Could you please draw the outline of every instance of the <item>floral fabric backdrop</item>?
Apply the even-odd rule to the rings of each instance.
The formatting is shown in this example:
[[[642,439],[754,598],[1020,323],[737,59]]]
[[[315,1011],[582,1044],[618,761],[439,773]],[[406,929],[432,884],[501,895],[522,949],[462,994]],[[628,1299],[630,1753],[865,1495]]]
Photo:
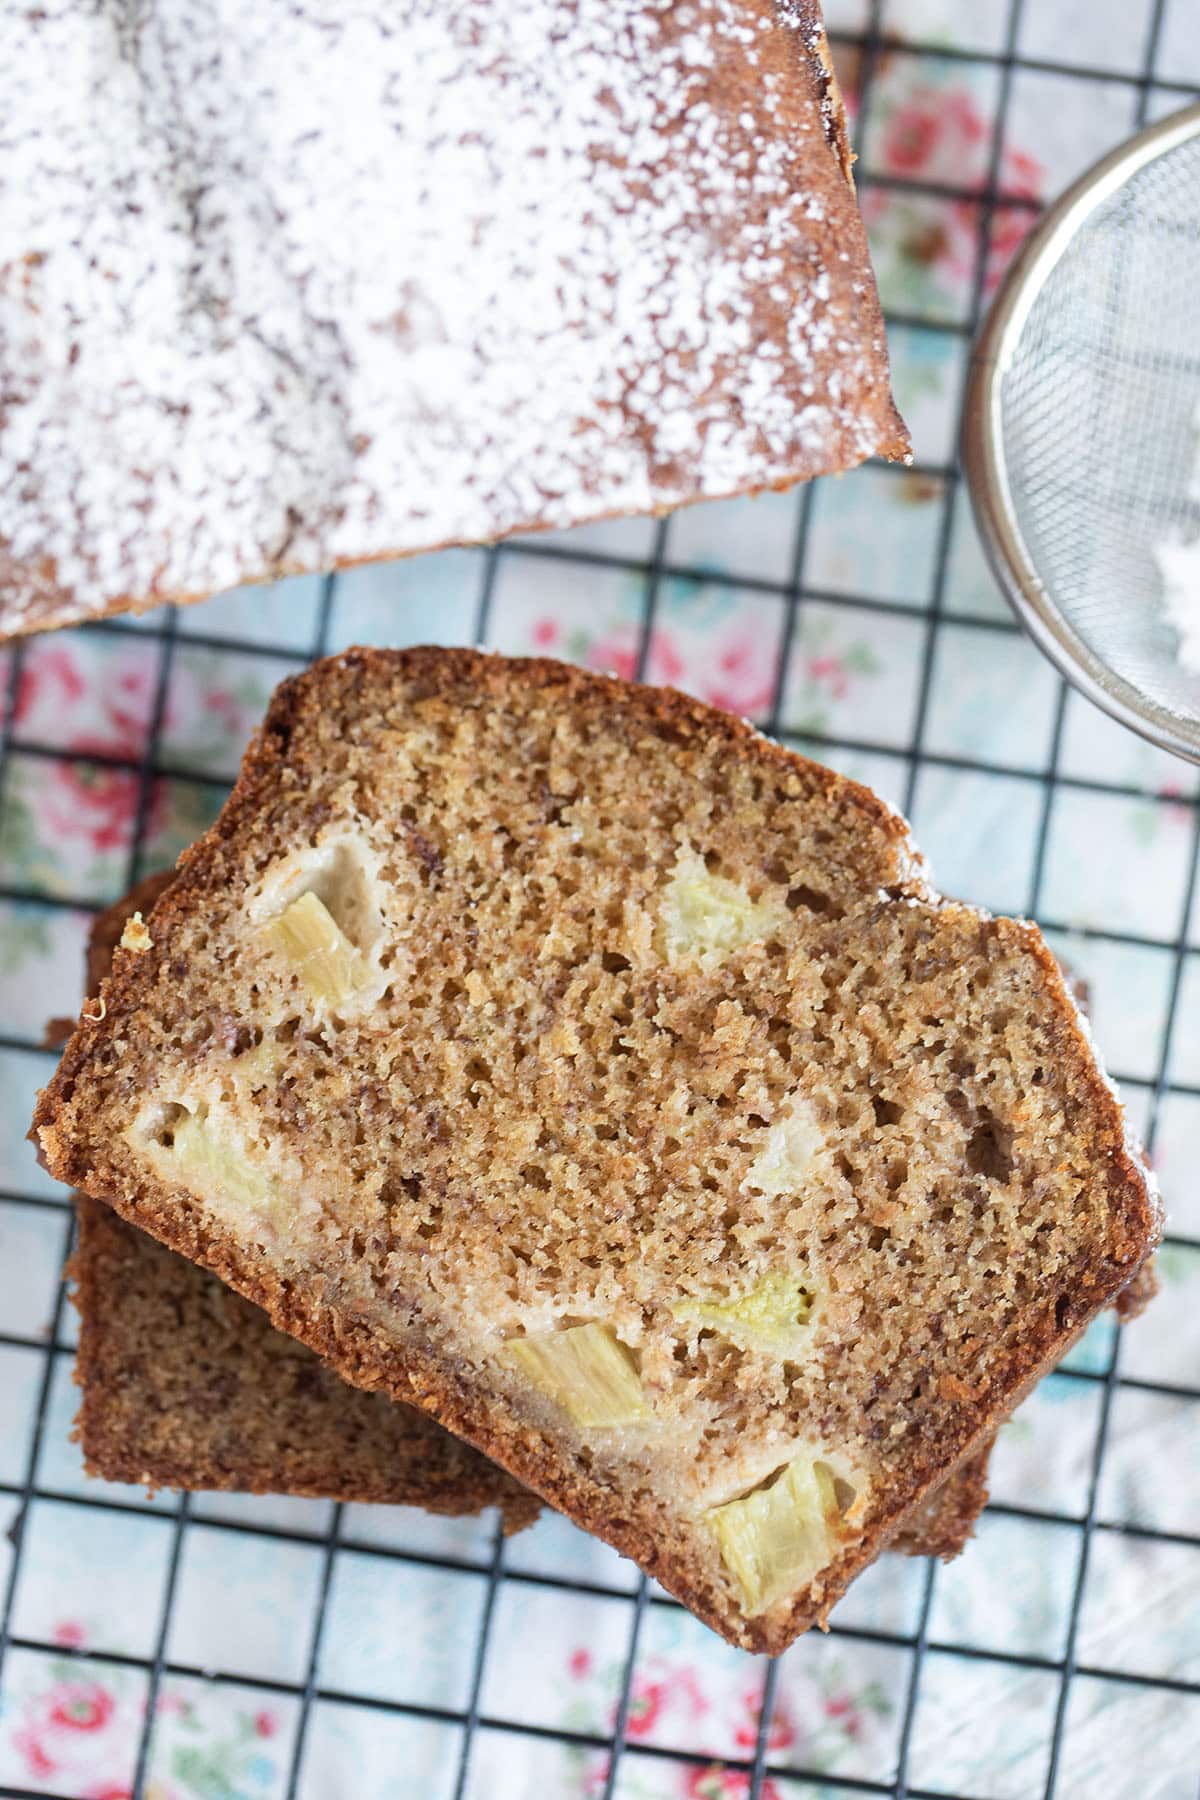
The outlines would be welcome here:
[[[952,459],[971,329],[1041,206],[1098,153],[1200,86],[1200,15],[1190,0],[973,0],[831,0],[826,8],[860,148],[859,184],[890,324],[896,388],[918,451],[912,470],[872,468],[801,491],[483,551],[466,551],[225,597],[182,612],[56,634],[8,654],[0,832],[0,1568],[12,1638],[0,1672],[0,1792],[125,1800],[139,1776],[152,1800],[601,1800],[633,1637],[636,1571],[553,1516],[498,1550],[494,1520],[436,1521],[408,1511],[260,1497],[148,1495],[84,1477],[70,1434],[72,1314],[59,1288],[70,1213],[24,1141],[34,1093],[53,1065],[41,1042],[47,1017],[75,1012],[88,919],[141,873],[169,864],[215,815],[272,687],[320,648],[432,640],[554,655],[687,688],[872,785],[910,813],[942,887],[992,907],[1034,914],[1089,986],[1096,1031],[1156,1163],[1172,1210],[1159,1300],[1128,1329],[1102,1320],[1001,1434],[977,1542],[945,1569],[886,1556],[837,1608],[830,1635],[809,1634],[780,1661],[761,1730],[765,1663],[728,1648],[656,1592],[641,1613],[614,1792],[622,1800],[746,1800],[757,1755],[765,1800],[907,1791],[1019,1800],[1053,1789],[1059,1800],[1195,1800],[1200,1773],[1200,1233],[1200,897],[1196,896],[1197,771],[1150,748],[1070,694],[1013,623],[984,564]],[[873,18],[886,47],[868,55],[860,33]]]

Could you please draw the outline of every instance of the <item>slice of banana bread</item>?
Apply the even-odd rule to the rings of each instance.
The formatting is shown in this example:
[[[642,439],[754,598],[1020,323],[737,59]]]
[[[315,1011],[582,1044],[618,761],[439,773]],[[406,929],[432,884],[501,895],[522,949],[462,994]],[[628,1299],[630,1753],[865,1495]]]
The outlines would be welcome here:
[[[299,1341],[273,1329],[264,1313],[201,1268],[149,1237],[98,1202],[78,1196],[78,1240],[71,1267],[81,1330],[74,1374],[83,1394],[76,1429],[88,1471],[102,1478],[174,1487],[317,1495],[352,1502],[388,1502],[459,1515],[497,1504],[509,1533],[534,1520],[540,1507],[531,1492],[416,1409],[349,1386]],[[964,1547],[986,1498],[986,1453],[945,1481],[892,1548],[913,1555],[955,1556]],[[136,911],[148,915],[174,876],[165,871],[148,877],[93,922],[87,952],[87,995],[96,996],[126,923]]]
[[[983,1445],[1020,1396],[1139,1268],[1160,1235],[1160,1212],[1061,974],[1035,928],[939,899],[900,819],[868,792],[696,702],[552,664],[436,649],[345,652],[281,686],[222,817],[187,855],[146,930],[127,935],[93,1018],[82,1019],[34,1120],[51,1169],[237,1286],[358,1384],[419,1405],[640,1563],[731,1641],[776,1653],[829,1606],[946,1474]]]

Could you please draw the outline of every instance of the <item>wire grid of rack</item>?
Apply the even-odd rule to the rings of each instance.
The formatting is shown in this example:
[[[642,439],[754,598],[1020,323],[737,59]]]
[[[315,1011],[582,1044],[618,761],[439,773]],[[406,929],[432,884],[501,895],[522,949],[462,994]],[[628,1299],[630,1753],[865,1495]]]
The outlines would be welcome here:
[[[1082,1652],[1081,1621],[1097,1544],[1108,1538],[1176,1546],[1200,1555],[1200,1532],[1111,1522],[1098,1504],[1116,1397],[1124,1389],[1200,1405],[1200,1386],[1122,1376],[1120,1335],[1113,1331],[1098,1364],[1071,1373],[1099,1392],[1084,1500],[1075,1512],[1006,1503],[993,1509],[1003,1517],[1061,1527],[1070,1534],[1070,1571],[1059,1655],[1032,1654],[938,1635],[936,1565],[924,1567],[914,1619],[895,1632],[834,1623],[833,1635],[851,1658],[862,1645],[888,1646],[906,1657],[890,1747],[876,1767],[847,1772],[794,1751],[781,1758],[773,1728],[784,1664],[745,1660],[756,1688],[752,1722],[733,1753],[712,1757],[700,1744],[647,1742],[639,1732],[637,1672],[650,1618],[674,1604],[642,1579],[633,1587],[517,1567],[497,1528],[483,1559],[358,1543],[340,1506],[320,1534],[269,1523],[224,1523],[221,1530],[270,1542],[296,1542],[320,1555],[300,1677],[286,1680],[192,1664],[171,1651],[173,1614],[196,1503],[187,1495],[169,1497],[170,1542],[148,1654],[97,1653],[106,1663],[138,1671],[145,1689],[128,1791],[140,1797],[148,1788],[164,1685],[179,1677],[235,1680],[240,1690],[289,1699],[293,1728],[270,1792],[319,1800],[324,1791],[305,1762],[317,1709],[348,1704],[445,1727],[445,1758],[434,1783],[414,1779],[399,1766],[370,1792],[482,1796],[480,1743],[492,1744],[487,1793],[553,1792],[541,1778],[496,1780],[497,1768],[519,1770],[529,1745],[567,1743],[591,1759],[578,1790],[604,1798],[640,1792],[638,1766],[690,1773],[692,1794],[748,1797],[821,1792],[904,1796],[1042,1793],[1049,1800],[1098,1791],[1063,1772],[1072,1686],[1090,1677],[1149,1691],[1199,1712],[1200,1680],[1126,1667],[1091,1668]],[[963,521],[957,467],[934,464],[925,472],[943,488],[928,606],[872,594],[825,591],[807,568],[816,488],[793,496],[787,577],[738,582],[781,613],[764,728],[787,741],[785,673],[807,606],[855,606],[871,618],[906,617],[921,633],[915,704],[907,745],[888,745],[909,811],[924,769],[1011,776],[1033,794],[1025,911],[1043,917],[1047,845],[1057,798],[1064,791],[1140,800],[1142,786],[1060,769],[1068,695],[1057,682],[1047,758],[1035,769],[935,748],[926,739],[937,688],[939,639],[953,625],[974,632],[980,658],[1017,628],[1004,616],[965,614],[956,607],[950,540]],[[349,1550],[446,1574],[470,1567],[484,1582],[460,1705],[429,1704],[337,1687],[324,1673],[324,1636],[338,1556]],[[1110,86],[1129,98],[1128,130],[1144,120],[1151,102],[1186,101],[1192,89],[1160,66],[1160,48],[1169,13],[1164,0],[1147,0],[1140,61],[1116,70],[1021,54],[1024,0],[1006,0],[992,46],[957,50],[908,41],[904,50],[987,67],[998,86],[982,184],[966,189],[865,164],[860,186],[972,203],[977,227],[967,315],[954,323],[892,308],[892,324],[971,337],[982,310],[993,223],[1001,206],[1036,213],[1035,199],[1005,193],[1000,177],[1011,93],[1021,70]],[[623,1655],[604,1729],[511,1716],[487,1704],[499,1597],[513,1583],[578,1596],[610,1596],[623,1611]],[[914,1734],[923,1690],[935,1657],[1037,1670],[1048,1684],[1038,1777],[1016,1791],[986,1768],[965,1788],[937,1767],[914,1765]],[[87,628],[90,639],[138,637],[155,662],[141,754],[91,754],[95,769],[119,771],[137,787],[127,851],[129,882],[144,872],[155,784],[190,777],[212,789],[211,774],[174,763],[161,741],[173,668],[182,646],[302,662],[303,650],[222,637],[197,610]],[[633,672],[653,674],[652,647],[667,585],[697,573],[675,559],[670,521],[661,521],[632,554],[585,534],[476,552],[480,579],[470,635],[483,645],[497,642],[495,595],[510,558],[532,558],[567,581],[580,569],[616,572],[640,588]],[[42,1365],[19,1478],[0,1485],[13,1510],[13,1549],[0,1612],[0,1655],[73,1652],[22,1630],[19,1599],[31,1507],[65,1498],[40,1472],[56,1361],[66,1353],[67,1318],[60,1289],[47,1345],[35,1335],[0,1332],[0,1345],[38,1353]],[[1141,1071],[1147,1139],[1153,1151],[1163,1100],[1175,1092],[1200,1099],[1200,1089],[1172,1079],[1172,1045],[1184,1005],[1184,974],[1200,853],[1200,806],[1193,791],[1171,803],[1187,813],[1188,848],[1178,929],[1173,936],[1095,929],[1092,936],[1170,956],[1170,980],[1151,1069]],[[857,140],[867,138],[880,69],[903,40],[905,0],[871,0],[860,11],[831,8],[834,43],[857,59]],[[65,752],[21,735],[17,697],[31,646],[11,656],[0,782],[8,782],[14,758],[56,760]],[[4,870],[0,899],[35,908],[97,910],[100,900],[62,895],[50,884],[14,882]],[[315,596],[311,658],[335,645],[341,578],[330,577]],[[803,739],[831,758],[880,750],[867,725],[852,734],[808,728]],[[2,1795],[93,1793],[85,1774],[58,1788],[48,1775],[0,1786]],[[61,1199],[7,1188],[0,1205],[60,1209],[62,1250],[69,1248],[70,1212]],[[1193,1768],[1172,1764],[1162,1795],[1194,1794],[1200,1787],[1200,1729]],[[138,1510],[108,1489],[68,1495],[73,1506],[120,1514]],[[1155,1744],[1127,1743],[1124,1753],[1153,1779]],[[348,1769],[331,1794],[367,1792],[367,1772]],[[405,614],[403,636],[436,635],[437,619]],[[37,1039],[7,1031],[2,1047],[35,1056]],[[1200,1248],[1186,1233],[1167,1240],[1184,1251]]]

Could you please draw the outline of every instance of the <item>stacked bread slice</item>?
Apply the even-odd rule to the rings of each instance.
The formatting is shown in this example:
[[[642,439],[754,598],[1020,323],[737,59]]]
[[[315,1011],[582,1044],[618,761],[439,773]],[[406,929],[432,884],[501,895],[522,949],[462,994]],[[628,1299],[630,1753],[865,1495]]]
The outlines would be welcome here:
[[[144,922],[125,933],[97,1008],[83,1018],[37,1111],[36,1128],[52,1171],[246,1296],[351,1383],[417,1408],[643,1566],[730,1641],[775,1653],[828,1610],[851,1578],[921,1515],[1098,1310],[1131,1286],[1157,1241],[1160,1210],[1063,977],[1035,928],[941,899],[899,818],[870,793],[683,696],[615,682],[560,665],[434,650],[345,652],[280,688],[225,809]]]

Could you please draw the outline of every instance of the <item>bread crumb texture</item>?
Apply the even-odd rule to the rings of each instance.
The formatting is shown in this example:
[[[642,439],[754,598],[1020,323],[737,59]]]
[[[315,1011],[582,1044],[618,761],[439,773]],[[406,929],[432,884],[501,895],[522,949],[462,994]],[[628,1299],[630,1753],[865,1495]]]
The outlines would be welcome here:
[[[1131,1280],[1157,1238],[1159,1213],[1055,963],[1034,928],[938,899],[900,819],[868,792],[695,702],[551,664],[432,650],[345,652],[281,687],[228,805],[154,911],[149,949],[117,953],[104,1018],[79,1027],[36,1116],[50,1167],[236,1285],[355,1381],[420,1405],[645,1566],[732,1641],[775,1652],[817,1617],[1103,1304]]]

